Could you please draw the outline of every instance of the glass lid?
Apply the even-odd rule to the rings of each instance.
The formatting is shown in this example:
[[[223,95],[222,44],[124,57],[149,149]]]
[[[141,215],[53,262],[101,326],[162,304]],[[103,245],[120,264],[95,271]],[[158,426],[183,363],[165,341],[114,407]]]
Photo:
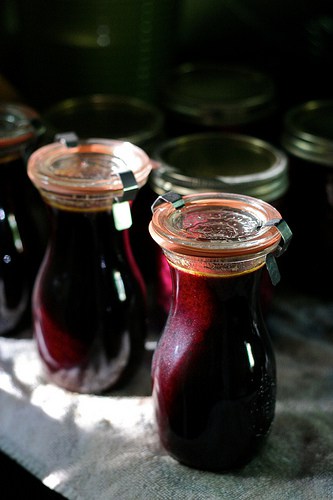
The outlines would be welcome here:
[[[152,168],[152,162],[145,152],[140,148],[128,142],[103,139],[91,139],[79,141],[74,133],[69,133],[58,136],[59,141],[42,147],[35,151],[30,157],[28,163],[28,174],[31,180],[48,203],[60,207],[81,210],[93,210],[110,208],[114,200],[119,201],[128,201],[134,198],[138,189],[144,185]]]
[[[91,139],[72,145],[68,145],[62,142],[57,142],[40,148],[31,155],[28,164],[28,175],[37,188],[45,192],[73,195],[87,195],[91,194],[120,195],[127,189],[124,183],[127,173],[133,174],[137,186],[142,186],[146,181],[152,167],[150,159],[142,149],[128,142],[98,139]]]
[[[25,145],[28,142],[40,136],[45,131],[45,127],[43,126],[38,113],[29,107],[21,104],[13,103],[0,103],[0,149],[15,149]]]
[[[153,207],[153,216],[149,228],[151,234],[154,240],[164,249],[187,255],[215,256],[228,257],[270,252],[278,245],[281,238],[281,234],[276,226],[281,220],[281,215],[274,207],[263,201],[249,196],[226,193],[201,193],[182,197],[176,195],[172,202],[163,200],[163,196],[156,201]]]

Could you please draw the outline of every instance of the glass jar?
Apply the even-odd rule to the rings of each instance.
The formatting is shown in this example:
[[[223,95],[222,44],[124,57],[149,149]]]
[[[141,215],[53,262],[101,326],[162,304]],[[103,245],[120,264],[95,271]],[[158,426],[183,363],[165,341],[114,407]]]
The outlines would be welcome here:
[[[261,312],[257,291],[265,262],[272,271],[275,257],[287,247],[291,234],[288,227],[274,207],[258,199],[240,195],[220,193],[202,193],[181,197],[170,193],[155,202],[149,228],[151,236],[162,248],[171,270],[173,287],[172,303],[165,327],[154,354],[152,367],[153,397],[158,428],[161,441],[168,453],[183,464],[203,470],[217,471],[237,468],[248,462],[264,442],[273,422],[276,396],[276,372],[274,352]]]
[[[155,106],[140,99],[128,96],[105,94],[96,94],[68,99],[57,103],[45,110],[42,115],[46,128],[46,142],[53,142],[54,136],[61,131],[74,131],[82,139],[87,139],[93,137],[100,137],[128,141],[140,147],[149,155],[158,142],[164,138],[164,118],[162,112]],[[150,206],[146,201],[149,196],[149,188],[148,184],[141,188],[133,201],[132,210],[133,223],[129,231],[132,249],[138,263],[141,267],[142,253],[141,239],[143,234],[145,239],[150,242],[148,231],[148,223],[150,219]]]
[[[0,191],[0,335],[29,335],[31,324],[31,296],[34,280],[44,252],[47,238],[44,207],[37,191],[32,185],[27,175],[26,168],[26,161],[30,153],[37,145],[44,132],[38,113],[30,107],[16,103],[8,103],[2,102],[0,106],[0,170],[1,174]]]
[[[127,142],[96,139],[80,141],[75,136],[65,135],[59,137],[59,142],[44,146],[33,153],[28,162],[28,174],[49,207],[52,225],[48,248],[36,280],[33,299],[34,335],[45,372],[49,380],[71,391],[91,393],[99,393],[123,384],[135,371],[142,358],[146,330],[144,289],[141,276],[132,255],[128,232],[131,222],[130,202],[146,181],[151,168],[150,158],[141,149]]]
[[[323,272],[323,263],[330,263],[333,253],[333,100],[315,100],[306,102],[292,108],[286,113],[281,141],[283,147],[289,156],[290,174],[290,187],[287,198],[288,216],[293,227],[294,237],[286,262],[292,272],[288,274],[288,280],[292,286],[312,294],[332,297],[333,266],[327,264]],[[309,227],[313,230],[315,245],[311,245],[311,252],[309,253],[309,240],[308,231]]]
[[[199,134],[192,134],[164,141],[157,146],[153,152],[153,156],[159,166],[150,175],[149,183],[152,192],[150,196],[152,202],[155,197],[171,190],[182,195],[193,194],[199,192],[217,191],[244,194],[259,198],[274,205],[279,210],[284,210],[284,201],[289,185],[287,155],[264,140],[241,134],[231,134],[220,132],[208,132]],[[152,313],[157,319],[153,321],[154,327],[158,330],[162,325],[170,305],[172,287],[170,271],[163,254],[157,246],[152,241],[146,245],[150,252],[151,257],[147,258],[147,251],[142,257],[141,267],[148,283],[153,290],[151,295],[152,301],[151,309]],[[266,285],[262,287],[262,297],[267,307],[270,302],[272,291],[271,283],[266,279]],[[156,262],[154,267],[151,262]]]
[[[185,63],[175,68],[170,74],[161,90],[161,106],[166,116],[166,129],[170,137],[208,131],[225,131],[249,134],[268,140],[276,139],[276,132],[277,90],[274,80],[266,73],[247,66],[235,65],[226,65],[209,63]]]
[[[52,142],[55,135],[64,131],[73,131],[82,139],[88,139],[92,137],[101,137],[109,139],[126,140],[145,150],[148,154],[155,143],[163,137],[164,118],[162,112],[155,106],[143,100],[129,96],[106,94],[94,94],[85,96],[70,98],[56,103],[46,109],[42,114],[46,126],[48,141]]]
[[[275,208],[280,208],[289,186],[287,155],[282,151],[271,144],[256,137],[240,134],[217,132],[208,132],[197,134],[192,134],[171,139],[161,142],[156,146],[152,153],[159,167],[151,174],[150,183],[156,195],[171,190],[183,195],[210,190],[231,192],[253,196],[274,204]]]

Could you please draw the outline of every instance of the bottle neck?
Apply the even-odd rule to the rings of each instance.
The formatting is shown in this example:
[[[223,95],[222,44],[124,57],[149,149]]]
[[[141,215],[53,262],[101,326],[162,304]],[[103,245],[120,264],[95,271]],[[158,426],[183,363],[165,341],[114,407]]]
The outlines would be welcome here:
[[[254,308],[259,307],[259,289],[263,267],[258,268],[250,272],[226,276],[215,276],[186,271],[170,265],[173,291],[173,306],[181,307],[192,310],[194,314],[199,314],[200,310],[216,308],[217,312],[220,306],[224,307],[227,303],[231,308],[231,303],[237,310],[237,304],[239,305],[247,303],[249,307]]]

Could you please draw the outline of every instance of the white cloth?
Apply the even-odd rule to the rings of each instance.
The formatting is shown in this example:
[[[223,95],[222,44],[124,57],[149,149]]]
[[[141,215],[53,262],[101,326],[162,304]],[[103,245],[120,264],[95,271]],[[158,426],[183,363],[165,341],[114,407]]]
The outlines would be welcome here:
[[[143,364],[141,371],[124,393],[99,396],[82,395],[68,392],[45,382],[41,375],[39,360],[33,340],[0,338],[0,449],[39,478],[44,484],[72,500],[216,500],[220,499],[239,500],[263,498],[267,500],[324,500],[333,498],[333,308],[320,315],[332,320],[325,323],[332,336],[309,337],[295,327],[295,313],[305,320],[300,307],[286,309],[283,303],[283,311],[278,309],[271,321],[283,328],[283,332],[275,338],[278,376],[278,396],[275,421],[267,443],[260,455],[241,471],[219,474],[198,471],[181,465],[167,455],[160,445],[154,424],[153,407],[150,395],[149,360]],[[316,322],[316,315],[309,313],[309,321]]]

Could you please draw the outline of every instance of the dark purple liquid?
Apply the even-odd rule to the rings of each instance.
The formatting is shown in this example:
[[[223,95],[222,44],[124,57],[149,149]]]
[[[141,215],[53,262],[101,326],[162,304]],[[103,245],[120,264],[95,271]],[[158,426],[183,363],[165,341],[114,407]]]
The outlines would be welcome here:
[[[0,165],[0,174],[1,178],[0,187],[0,335],[15,335],[22,330],[31,326],[31,296],[33,284],[44,253],[47,235],[43,233],[46,213],[44,206],[37,192],[27,176],[25,162],[19,157],[14,159],[4,158]]]
[[[81,392],[99,392],[121,384],[132,374],[141,359],[143,353],[145,330],[145,308],[143,295],[133,265],[127,239],[128,233],[115,231],[112,212],[75,212],[53,209],[53,227],[49,248],[35,288],[33,307],[34,315],[34,329],[39,351],[51,380],[69,390]]]
[[[174,300],[166,326],[154,356],[152,373],[153,379],[153,393],[160,436],[165,449],[179,461],[189,466],[205,470],[217,471],[240,467],[251,459],[268,433],[274,416],[276,392],[275,362],[272,347],[264,325],[258,303],[258,287],[261,271],[225,278],[209,277],[186,273],[171,267],[174,291]]]

